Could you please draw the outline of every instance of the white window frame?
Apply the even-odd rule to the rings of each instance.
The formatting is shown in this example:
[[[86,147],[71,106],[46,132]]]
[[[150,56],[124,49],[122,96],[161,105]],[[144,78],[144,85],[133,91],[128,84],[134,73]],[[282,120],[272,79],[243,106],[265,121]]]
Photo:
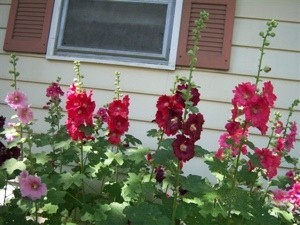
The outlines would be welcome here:
[[[177,0],[175,5],[173,27],[172,31],[170,34],[170,46],[169,59],[166,63],[162,64],[155,61],[155,60],[147,62],[138,62],[133,58],[129,60],[121,57],[120,59],[116,57],[110,58],[106,56],[100,59],[98,58],[83,57],[78,55],[75,53],[71,53],[67,55],[56,55],[55,52],[57,38],[58,34],[59,25],[60,17],[59,19],[61,8],[64,4],[64,0],[55,0],[50,31],[49,37],[46,57],[47,59],[72,61],[76,60],[84,62],[98,63],[102,64],[121,65],[129,66],[150,68],[171,70],[175,70],[176,64],[176,59],[178,43],[180,26],[180,22],[182,9],[183,0]],[[150,0],[153,2],[161,2],[165,0]],[[165,52],[162,54],[166,54]]]

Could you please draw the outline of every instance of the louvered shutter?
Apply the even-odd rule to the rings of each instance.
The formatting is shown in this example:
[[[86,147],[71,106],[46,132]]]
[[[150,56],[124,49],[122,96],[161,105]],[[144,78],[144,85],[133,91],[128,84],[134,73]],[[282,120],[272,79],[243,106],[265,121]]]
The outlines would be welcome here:
[[[201,68],[205,68],[227,70],[229,69],[232,37],[235,6],[235,0],[184,0],[183,5],[182,18],[181,22],[179,42],[177,58],[177,65],[182,66],[189,66],[189,58],[187,55],[187,51],[193,46],[192,31],[195,26],[194,21],[199,18],[199,13],[204,10],[209,13],[209,19],[206,24],[207,26],[201,35],[200,48],[197,58],[197,67]]]
[[[48,38],[50,27],[54,0],[12,0],[10,12],[8,22],[4,46],[5,51],[23,52],[32,53],[46,53]]]

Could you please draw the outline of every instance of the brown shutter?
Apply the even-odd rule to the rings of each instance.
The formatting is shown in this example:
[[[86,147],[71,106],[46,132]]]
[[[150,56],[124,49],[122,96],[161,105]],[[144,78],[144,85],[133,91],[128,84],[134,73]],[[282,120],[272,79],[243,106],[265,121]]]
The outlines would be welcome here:
[[[46,53],[48,38],[50,27],[54,0],[12,0],[10,12],[8,22],[4,46],[5,51],[25,52],[32,53]]]
[[[235,7],[235,0],[184,0],[183,7],[179,41],[177,59],[177,65],[182,66],[189,66],[189,58],[187,55],[187,51],[193,46],[192,34],[192,30],[195,26],[194,21],[199,18],[199,13],[204,10],[209,13],[209,20],[207,21],[205,30],[201,33],[200,48],[198,55],[197,67],[206,68],[228,70],[230,63],[230,57],[232,37],[234,17]]]

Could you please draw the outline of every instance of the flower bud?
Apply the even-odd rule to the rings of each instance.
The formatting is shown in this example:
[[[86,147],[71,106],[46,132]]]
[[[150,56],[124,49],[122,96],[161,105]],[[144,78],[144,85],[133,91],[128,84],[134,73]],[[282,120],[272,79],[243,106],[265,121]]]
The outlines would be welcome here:
[[[264,32],[261,31],[259,34],[261,37],[264,37]]]
[[[263,71],[267,73],[271,71],[271,67],[267,66],[265,66],[263,70],[265,70]]]

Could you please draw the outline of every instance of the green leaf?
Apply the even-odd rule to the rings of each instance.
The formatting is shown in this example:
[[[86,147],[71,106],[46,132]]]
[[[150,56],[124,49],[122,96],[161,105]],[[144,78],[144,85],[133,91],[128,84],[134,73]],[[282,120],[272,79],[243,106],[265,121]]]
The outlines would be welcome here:
[[[201,192],[204,193],[205,193],[212,190],[212,188],[208,183],[208,181],[207,181],[201,177],[196,175],[188,175],[188,177],[186,177],[182,183],[182,188],[190,192],[197,193]]]
[[[65,191],[61,191],[52,189],[48,191],[47,196],[48,199],[51,203],[56,204],[60,204],[65,202],[64,198],[66,194],[66,192]]]
[[[48,204],[45,204],[42,208],[43,211],[48,213],[49,214],[55,214],[57,211],[59,207],[57,205],[53,205],[50,203],[46,203]]]
[[[54,148],[57,149],[68,149],[70,146],[72,142],[72,140],[68,139],[69,140],[65,140],[54,144]]]
[[[116,202],[112,202],[109,206],[110,206],[111,210],[107,212],[106,211],[107,216],[106,220],[102,221],[99,223],[96,222],[96,225],[123,225],[127,223],[127,219],[124,214],[123,212],[124,208],[128,205],[126,203],[122,203],[122,204]]]
[[[123,154],[121,152],[115,153],[109,150],[104,154],[108,157],[105,161],[104,164],[106,165],[110,165],[114,159],[119,165],[122,165],[124,162],[123,158]]]
[[[6,169],[8,174],[11,175],[15,170],[19,170],[21,171],[26,169],[26,166],[24,162],[16,160],[17,159],[12,158],[8,160],[4,162],[5,163],[1,166]]]
[[[139,145],[143,144],[142,143],[139,139],[135,138],[134,136],[129,134],[125,134],[125,138],[124,141],[128,144],[130,144],[134,146]]]
[[[207,150],[201,147],[202,146],[195,145],[195,156],[197,157],[201,157],[201,158],[205,156],[205,155],[210,153],[211,152]]]
[[[166,165],[166,163],[170,160],[175,160],[175,157],[173,151],[166,150],[160,149],[162,150],[158,150],[154,153],[152,158],[153,158],[154,163],[161,165]]]
[[[33,154],[33,157],[36,158],[36,162],[37,164],[41,164],[43,165],[48,162],[50,161],[50,157],[44,152],[39,152],[41,153],[37,153]]]
[[[141,202],[140,204],[124,208],[124,212],[126,216],[131,223],[133,225],[170,225],[171,223],[170,219],[161,213],[159,205],[147,203],[148,202]]]
[[[147,148],[141,146],[136,147],[138,148],[131,148],[127,150],[128,154],[128,158],[133,161],[137,164],[139,164],[141,162],[145,161],[145,156],[151,151],[149,150],[151,149]]]
[[[122,189],[122,196],[125,201],[129,201],[132,199],[136,198],[142,191],[141,185],[142,181],[142,178],[136,174],[132,173],[128,173],[128,177],[126,182]]]
[[[80,187],[82,184],[82,182],[85,177],[85,175],[78,173],[74,173],[76,174],[72,175],[69,173],[64,173],[60,175],[60,180],[59,178],[58,183],[63,184],[63,189],[65,190],[72,186],[73,184],[78,187]]]
[[[254,143],[248,140],[247,140],[245,144],[250,148],[250,149],[255,150],[256,147],[255,147]]]

